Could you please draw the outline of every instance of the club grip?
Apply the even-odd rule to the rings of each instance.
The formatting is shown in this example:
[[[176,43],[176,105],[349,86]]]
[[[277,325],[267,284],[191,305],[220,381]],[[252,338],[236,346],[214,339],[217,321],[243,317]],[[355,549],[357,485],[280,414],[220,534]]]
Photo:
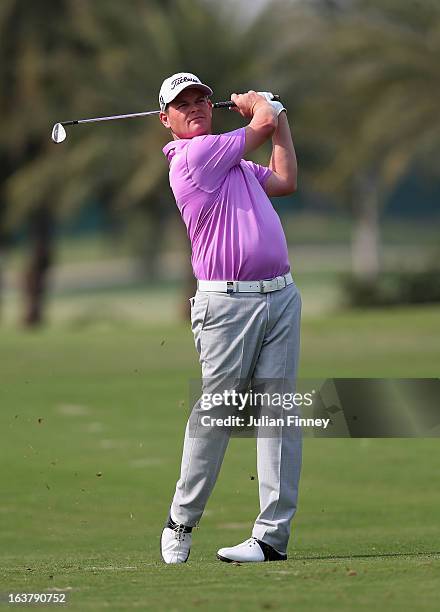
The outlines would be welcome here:
[[[234,102],[230,100],[229,101],[225,101],[215,102],[213,105],[214,108],[229,108],[234,107],[236,106]],[[280,101],[280,99],[279,95],[273,95],[272,101]]]

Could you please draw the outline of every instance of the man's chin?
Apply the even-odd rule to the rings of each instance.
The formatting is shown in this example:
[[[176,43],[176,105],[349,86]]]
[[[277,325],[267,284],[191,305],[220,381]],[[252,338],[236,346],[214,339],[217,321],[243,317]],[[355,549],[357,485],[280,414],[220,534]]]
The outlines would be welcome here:
[[[210,131],[207,126],[203,126],[201,125],[190,131],[190,132],[187,136],[187,138],[193,138],[193,137],[205,135],[210,134]]]
[[[211,126],[203,125],[197,125],[199,126],[194,126],[194,128],[185,133],[186,132],[177,133],[179,132],[173,132],[174,139],[190,139],[198,136],[207,135],[212,133]]]

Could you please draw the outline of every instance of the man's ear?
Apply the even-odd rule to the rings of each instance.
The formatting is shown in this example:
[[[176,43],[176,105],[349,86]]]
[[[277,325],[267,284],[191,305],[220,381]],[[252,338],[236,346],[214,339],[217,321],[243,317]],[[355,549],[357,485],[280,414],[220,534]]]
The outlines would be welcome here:
[[[166,128],[171,128],[168,116],[165,112],[160,112],[159,117],[159,118],[161,122]]]

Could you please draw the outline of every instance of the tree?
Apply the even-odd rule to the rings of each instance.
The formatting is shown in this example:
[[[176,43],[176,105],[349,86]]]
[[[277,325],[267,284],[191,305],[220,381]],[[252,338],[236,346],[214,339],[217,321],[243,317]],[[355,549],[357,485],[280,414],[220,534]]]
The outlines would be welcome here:
[[[24,281],[24,286],[27,308],[24,317],[25,324],[34,325],[42,321],[42,303],[47,273],[52,259],[53,235],[52,227],[63,177],[70,171],[65,164],[54,171],[55,161],[62,161],[58,151],[58,157],[48,138],[48,128],[59,107],[72,112],[79,106],[79,100],[70,83],[81,80],[87,82],[87,72],[84,68],[95,53],[91,39],[82,39],[78,6],[67,0],[57,3],[56,13],[51,2],[30,3],[20,0],[8,0],[0,9],[1,80],[6,93],[1,97],[0,186],[0,234],[6,235],[27,219],[30,226],[31,255]]]
[[[440,77],[437,59],[440,51],[440,4],[431,0],[422,3],[393,0],[346,0],[332,1],[317,0],[287,5],[283,2],[273,3],[268,10],[278,14],[278,33],[274,60],[280,85],[298,123],[303,145],[299,160],[308,186],[330,194],[351,211],[355,220],[353,235],[353,263],[355,275],[373,281],[379,270],[378,241],[378,221],[380,209],[399,180],[410,168],[418,165],[436,172],[434,163],[440,148],[440,121],[438,110],[440,95]]]

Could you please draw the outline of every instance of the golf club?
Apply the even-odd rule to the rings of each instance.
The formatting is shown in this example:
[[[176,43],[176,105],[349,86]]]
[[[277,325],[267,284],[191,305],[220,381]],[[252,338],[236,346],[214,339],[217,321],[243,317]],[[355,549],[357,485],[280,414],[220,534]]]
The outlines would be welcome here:
[[[153,111],[141,112],[137,113],[116,115],[112,116],[90,118],[86,119],[72,120],[56,123],[53,127],[51,136],[53,141],[58,144],[64,141],[67,136],[65,126],[78,125],[78,124],[98,122],[115,120],[141,117],[159,114],[161,110],[155,110]],[[213,104],[213,108],[230,108],[236,105],[231,101],[220,101]],[[274,95],[272,99],[275,100],[279,100],[279,95]]]

